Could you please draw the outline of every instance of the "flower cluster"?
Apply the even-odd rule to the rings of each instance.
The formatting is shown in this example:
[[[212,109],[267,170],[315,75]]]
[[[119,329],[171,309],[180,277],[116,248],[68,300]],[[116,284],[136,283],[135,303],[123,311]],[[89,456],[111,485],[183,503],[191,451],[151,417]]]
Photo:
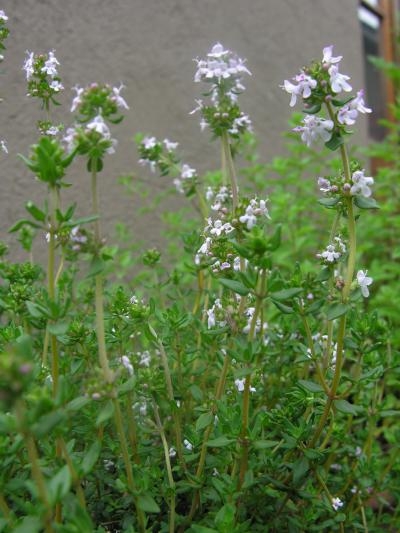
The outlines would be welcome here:
[[[82,155],[87,154],[90,159],[101,160],[105,154],[111,154],[115,153],[115,148],[117,144],[117,140],[111,137],[111,132],[102,115],[97,115],[90,121],[85,124],[77,124],[67,129],[63,141],[66,146],[66,150],[70,153],[75,150]]]
[[[372,112],[365,104],[362,90],[358,91],[356,96],[347,97],[343,100],[339,99],[338,95],[343,92],[348,93],[352,91],[352,87],[349,83],[350,77],[339,72],[339,66],[342,56],[333,56],[333,46],[328,46],[323,49],[323,57],[321,61],[313,63],[310,67],[304,68],[290,81],[285,79],[282,88],[291,95],[290,104],[292,108],[300,98],[304,103],[307,115],[303,121],[303,125],[295,127],[294,131],[301,133],[302,139],[309,147],[321,139],[330,149],[336,149],[343,141],[343,134],[348,133],[344,127],[354,124],[359,113],[365,114]],[[320,110],[323,104],[328,105],[329,119],[315,116]]]
[[[180,161],[175,151],[178,146],[178,142],[173,142],[166,138],[162,142],[157,140],[154,136],[140,137],[137,138],[138,149],[140,157],[139,162],[142,166],[148,166],[153,173],[157,168],[163,177],[170,174],[174,175],[173,184],[178,192],[188,195],[192,193],[196,181],[197,171],[189,165]]]
[[[336,177],[318,177],[318,184],[319,190],[329,197],[336,197],[341,195],[360,196],[368,199],[372,193],[370,186],[374,183],[374,179],[371,177],[365,176],[365,170],[355,170],[351,175],[351,182],[347,182],[343,174]]]
[[[262,217],[270,218],[266,204],[268,200],[259,200],[256,198],[250,199],[250,201],[245,210],[245,213],[239,217],[239,221],[246,226],[247,229],[250,230],[257,224],[259,218]]]
[[[77,112],[77,123],[67,129],[63,140],[69,152],[76,150],[79,154],[88,156],[88,164],[91,170],[95,168],[99,172],[102,168],[102,160],[105,155],[115,153],[115,148],[118,140],[112,138],[110,128],[107,122],[114,124],[121,122],[123,118],[119,111],[120,108],[129,109],[128,105],[120,94],[120,92],[124,86],[114,87],[108,84],[101,84],[93,83],[85,88],[74,86],[76,94],[72,101],[71,112]]]
[[[243,75],[252,75],[245,65],[245,61],[229,50],[225,49],[221,43],[217,43],[212,48],[205,59],[195,59],[197,66],[194,81],[210,84],[210,89],[207,94],[210,102],[206,103],[202,100],[196,100],[197,106],[191,113],[200,112],[202,117],[200,124],[202,130],[209,126],[211,130],[216,136],[220,136],[227,132],[234,138],[238,138],[242,134],[248,131],[252,131],[251,119],[239,109],[238,102],[238,96],[245,88],[242,82]]]
[[[113,87],[108,84],[103,84],[93,83],[85,88],[77,86],[73,88],[76,94],[72,101],[71,112],[77,112],[79,116],[78,119],[83,122],[90,120],[99,114],[106,119],[113,123],[117,123],[121,121],[123,117],[119,113],[119,109],[129,109],[125,100],[120,94],[125,85],[122,84],[118,87]]]
[[[26,51],[27,56],[22,67],[25,72],[28,85],[28,96],[36,97],[42,99],[45,107],[48,107],[49,102],[58,103],[54,100],[54,96],[64,89],[58,71],[58,67],[60,64],[52,50],[45,54],[35,54],[34,52]]]
[[[317,257],[323,260],[324,263],[328,264],[332,264],[337,262],[342,256],[342,255],[346,253],[346,247],[342,240],[340,236],[336,236],[333,241],[333,242],[328,245],[326,249],[322,252],[317,254]]]

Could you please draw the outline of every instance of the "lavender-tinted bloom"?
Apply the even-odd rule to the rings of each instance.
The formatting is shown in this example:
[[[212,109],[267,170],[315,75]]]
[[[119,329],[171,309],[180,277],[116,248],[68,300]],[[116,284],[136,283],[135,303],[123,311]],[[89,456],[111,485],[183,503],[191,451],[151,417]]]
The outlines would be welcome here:
[[[0,20],[7,21],[9,17],[7,16],[6,15],[4,11],[5,10],[0,10]]]
[[[41,71],[47,74],[48,76],[53,77],[58,75],[57,69],[57,65],[61,65],[57,59],[54,54],[54,50],[48,53],[48,58],[45,62],[44,66],[42,67]]]
[[[23,69],[26,73],[26,78],[28,82],[31,78],[34,72],[34,52],[25,51],[27,52],[25,53],[29,55],[28,56],[25,60],[23,67]]]
[[[372,284],[373,280],[373,278],[367,276],[367,271],[358,270],[357,275],[357,282],[361,290],[361,292],[364,297],[368,297],[369,295],[369,291],[368,286]]]
[[[363,196],[367,198],[371,196],[372,192],[368,185],[372,185],[374,183],[374,179],[371,177],[364,177],[364,171],[357,171],[352,174],[352,180],[353,184],[350,189],[350,195],[359,195]]]
[[[291,94],[290,107],[293,107],[296,103],[297,97],[301,97],[306,100],[311,94],[312,90],[317,86],[317,81],[301,71],[299,75],[296,75],[293,79],[297,82],[297,86],[287,80],[284,80],[284,85],[282,86],[285,91]]]
[[[129,107],[124,99],[120,94],[120,92],[125,86],[121,83],[119,87],[113,87],[112,90],[113,94],[112,99],[116,102],[117,106],[122,108],[129,109]]]
[[[333,45],[332,45],[325,47],[323,50],[323,59],[322,61],[323,65],[331,65],[340,62],[343,56],[339,56],[333,57],[332,54],[333,49]]]
[[[351,85],[346,81],[350,79],[349,76],[339,73],[337,66],[333,65],[328,70],[330,77],[330,81],[331,87],[333,92],[338,93],[342,91],[348,92],[352,90]]]
[[[320,138],[325,142],[329,141],[331,138],[334,125],[333,121],[329,120],[323,119],[314,115],[307,115],[303,120],[304,126],[299,126],[293,129],[293,131],[301,133],[301,139],[305,142],[307,146],[310,146],[316,142]]]
[[[346,105],[341,108],[338,113],[337,117],[339,123],[349,125],[353,125],[359,113],[365,114],[366,113],[370,113],[373,111],[371,109],[366,107],[363,96],[363,90],[357,91],[357,96]]]

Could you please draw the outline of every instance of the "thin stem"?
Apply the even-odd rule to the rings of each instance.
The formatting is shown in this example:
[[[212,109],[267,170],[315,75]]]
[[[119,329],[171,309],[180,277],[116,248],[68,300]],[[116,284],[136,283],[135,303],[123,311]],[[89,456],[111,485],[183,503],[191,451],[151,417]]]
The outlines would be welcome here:
[[[227,173],[228,174],[232,190],[232,208],[233,214],[238,206],[238,187],[236,174],[234,165],[230,146],[229,139],[227,132],[223,132],[221,138],[222,146],[224,151]]]
[[[128,449],[127,441],[124,430],[120,406],[114,384],[114,374],[110,368],[107,353],[105,337],[104,316],[103,283],[103,277],[101,273],[95,276],[95,299],[96,329],[98,348],[99,363],[102,369],[105,382],[112,387],[112,400],[114,408],[114,421],[116,428],[127,477],[128,486],[133,496],[137,516],[139,531],[144,533],[146,528],[146,519],[144,514],[138,505],[136,497],[134,495],[137,489],[134,480],[131,462]],[[92,171],[91,175],[92,195],[92,206],[93,214],[97,217],[94,223],[95,240],[100,250],[101,242],[101,235],[99,215],[99,205],[97,185],[96,161],[92,159]]]
[[[238,483],[238,491],[243,484],[248,465],[249,439],[248,441],[250,401],[251,375],[250,373],[246,375],[243,393],[242,414],[241,432],[240,430],[239,441],[242,448],[242,452],[240,462],[240,467]],[[265,296],[266,274],[266,270],[261,270],[258,280],[257,287],[255,292],[256,298],[255,307],[248,334],[248,341],[250,344],[254,340],[256,332],[257,321],[261,313],[263,301]],[[262,323],[261,325],[261,332],[262,330]]]
[[[40,467],[39,457],[35,441],[25,422],[24,418],[25,406],[22,400],[19,400],[16,405],[16,415],[20,428],[19,428],[24,438],[27,448],[29,460],[31,468],[32,477],[37,488],[39,497],[45,509],[45,517],[44,515],[45,529],[45,533],[53,533],[53,528],[51,524],[51,509],[50,500],[48,496],[47,489],[44,477]]]
[[[167,473],[171,495],[170,503],[169,528],[169,533],[174,533],[175,529],[175,483],[173,477],[168,445],[164,429],[162,425],[158,410],[157,404],[153,400],[153,408],[157,427],[162,441],[164,453],[165,461],[167,469]]]
[[[184,469],[186,469],[186,466],[183,454],[182,439],[181,422],[179,417],[176,411],[176,406],[174,397],[174,393],[171,375],[168,362],[168,358],[163,344],[157,337],[157,344],[159,348],[162,363],[166,382],[168,399],[172,405],[172,414],[174,421],[174,426],[176,438],[176,446],[179,459]]]
[[[56,222],[56,210],[58,202],[58,193],[56,187],[52,186],[49,190],[49,202],[50,206],[49,211],[50,218],[48,254],[48,259],[47,274],[49,299],[53,302],[55,301],[56,288],[55,271],[55,259],[56,231],[57,227]],[[53,398],[58,394],[59,373],[59,357],[56,337],[51,333],[49,334],[50,340],[52,367]],[[47,347],[44,351],[45,355],[47,352]]]

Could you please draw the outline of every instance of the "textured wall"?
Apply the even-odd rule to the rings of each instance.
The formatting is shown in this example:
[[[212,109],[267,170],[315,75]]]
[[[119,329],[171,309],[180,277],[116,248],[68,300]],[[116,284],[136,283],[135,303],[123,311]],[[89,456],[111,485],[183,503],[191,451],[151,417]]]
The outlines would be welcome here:
[[[218,147],[210,144],[208,134],[199,132],[198,118],[188,115],[200,90],[199,85],[192,83],[195,66],[191,58],[204,55],[217,40],[247,58],[247,65],[254,75],[247,82],[247,92],[242,98],[242,109],[250,115],[260,141],[261,158],[266,162],[275,151],[282,150],[281,133],[285,130],[290,111],[288,105],[289,97],[278,87],[282,80],[295,74],[300,66],[313,58],[320,59],[323,45],[334,44],[336,53],[344,55],[342,71],[351,73],[355,89],[362,86],[361,38],[357,18],[357,0],[202,0],[3,0],[2,7],[8,16],[11,33],[7,42],[6,60],[1,64],[0,91],[5,100],[0,106],[1,126],[0,138],[7,138],[10,154],[1,158],[0,238],[10,241],[5,231],[15,219],[24,213],[23,204],[29,197],[38,202],[45,191],[43,185],[36,182],[16,156],[18,152],[27,154],[36,137],[34,122],[41,116],[38,103],[26,97],[24,73],[21,69],[26,50],[45,52],[54,48],[61,64],[60,71],[66,89],[62,98],[64,106],[56,115],[68,122],[72,121],[68,112],[72,95],[70,86],[96,81],[117,84],[121,81],[127,86],[123,94],[131,108],[125,120],[115,132],[120,141],[117,154],[109,157],[102,172],[101,191],[106,231],[111,234],[114,223],[121,219],[135,227],[138,235],[152,243],[161,243],[157,215],[135,216],[136,208],[143,200],[134,199],[115,181],[119,175],[137,172],[150,181],[156,192],[165,187],[167,178],[147,177],[136,163],[136,151],[131,140],[136,132],[141,131],[180,141],[186,161],[201,171],[218,162]],[[70,177],[73,187],[68,193],[68,197],[78,201],[80,212],[85,213],[89,193],[88,178],[82,165],[75,164]],[[177,198],[174,205],[184,203],[185,199]]]

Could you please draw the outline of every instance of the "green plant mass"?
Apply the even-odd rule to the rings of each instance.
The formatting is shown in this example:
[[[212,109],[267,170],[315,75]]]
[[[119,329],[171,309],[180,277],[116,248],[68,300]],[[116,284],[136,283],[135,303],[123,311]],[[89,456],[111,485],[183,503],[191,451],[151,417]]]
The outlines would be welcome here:
[[[53,115],[58,93],[64,89],[54,51],[38,55],[29,51],[24,64],[29,96],[40,100],[44,116],[38,125],[38,141],[22,159],[44,192],[41,205],[26,201],[27,215],[11,227],[26,253],[26,262],[12,262],[4,245],[0,245],[0,532],[45,533],[189,532],[194,533],[396,531],[399,523],[399,355],[397,347],[399,318],[394,299],[398,253],[397,219],[398,127],[394,125],[386,141],[372,152],[391,162],[373,178],[350,146],[351,130],[361,115],[370,113],[361,91],[354,93],[348,76],[339,72],[341,56],[334,56],[331,45],[324,48],[322,57],[282,84],[292,107],[302,103],[304,111],[293,116],[287,156],[275,157],[269,165],[259,163],[251,120],[240,108],[240,98],[249,70],[245,61],[218,42],[196,65],[195,80],[203,94],[194,112],[221,155],[221,166],[203,175],[182,159],[176,142],[138,133],[135,137],[140,165],[168,179],[187,207],[166,214],[162,222],[171,246],[165,252],[133,240],[127,225],[118,222],[116,242],[104,242],[98,181],[117,145],[114,134],[128,107],[118,87],[96,83],[75,89],[73,126],[55,125]],[[78,158],[84,159],[91,192],[91,208],[85,217],[76,218],[76,205],[66,206],[63,193]],[[36,262],[37,236],[47,240],[46,261]],[[123,186],[146,197],[147,187],[122,177]],[[0,10],[0,37],[7,38],[7,16]]]

